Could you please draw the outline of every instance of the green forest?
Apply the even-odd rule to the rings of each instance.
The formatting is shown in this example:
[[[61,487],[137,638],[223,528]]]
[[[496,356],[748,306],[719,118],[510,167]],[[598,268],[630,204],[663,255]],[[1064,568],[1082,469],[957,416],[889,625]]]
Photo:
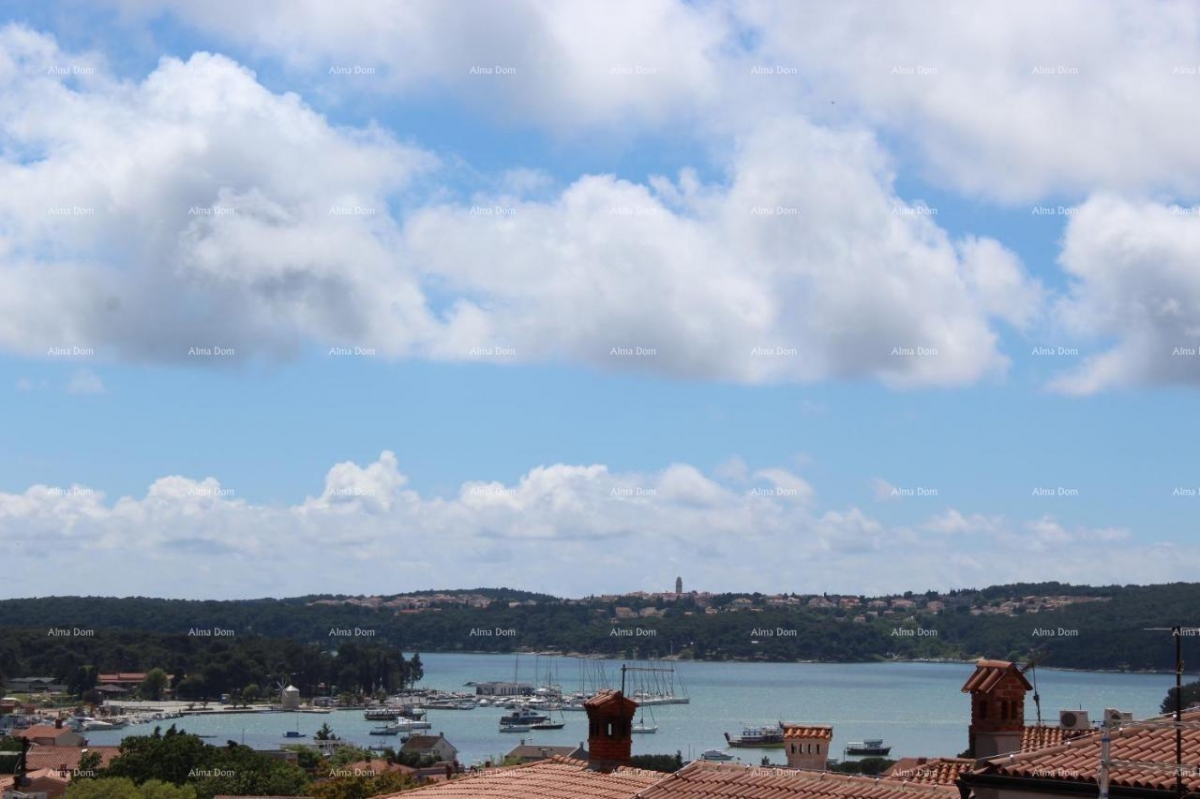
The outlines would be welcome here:
[[[638,596],[570,601],[505,589],[470,590],[492,600],[485,608],[449,604],[416,612],[356,604],[313,604],[333,597],[202,602],[143,598],[57,597],[0,601],[0,676],[52,676],[78,689],[96,672],[165,669],[186,696],[202,697],[255,683],[268,686],[286,676],[309,696],[322,684],[349,691],[394,690],[413,681],[415,670],[400,652],[549,651],[630,658],[667,657],[719,660],[862,662],[892,659],[970,659],[981,656],[1022,659],[1036,655],[1045,667],[1120,670],[1172,670],[1174,651],[1170,633],[1145,628],[1198,624],[1200,583],[1092,588],[1051,583],[992,587],[943,595],[936,613],[922,607],[886,618],[851,619],[856,611],[772,605],[761,594],[708,596],[706,613],[688,593],[674,601]],[[981,613],[1012,597],[1043,596],[1091,596],[1099,599],[1037,612]],[[1198,638],[1183,640],[1185,661],[1199,662]],[[83,631],[83,635],[52,635],[55,630]],[[637,617],[617,620],[618,607]],[[218,638],[194,634],[218,629]]]

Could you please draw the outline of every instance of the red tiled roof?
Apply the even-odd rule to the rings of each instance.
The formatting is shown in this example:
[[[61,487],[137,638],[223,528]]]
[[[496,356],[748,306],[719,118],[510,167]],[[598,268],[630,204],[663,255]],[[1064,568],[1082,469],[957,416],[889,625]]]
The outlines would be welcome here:
[[[1110,771],[1110,784],[1114,786],[1170,790],[1174,788],[1175,734],[1171,716],[1163,716],[1144,721],[1129,723],[1112,732],[1110,758],[1114,763]],[[1001,777],[1045,779],[1075,783],[1096,784],[1102,737],[1097,730],[1057,745],[1024,753],[1002,756],[988,760],[980,770],[963,777],[969,783],[975,776],[983,779]],[[1183,713],[1184,722],[1197,725],[1183,728],[1183,782],[1188,792],[1200,790],[1200,710]]]
[[[963,771],[974,768],[975,760],[968,758],[939,758],[910,757],[898,759],[883,775],[887,779],[896,779],[907,782],[936,785],[953,785]]]
[[[988,693],[1009,675],[1016,676],[1026,690],[1032,690],[1032,686],[1021,671],[1014,663],[1007,661],[981,659],[976,662],[976,670],[968,679],[962,688],[962,692],[977,692]]]
[[[833,727],[826,725],[784,724],[784,739],[808,739],[831,740],[833,733]]]
[[[1073,730],[1058,726],[1040,725],[1030,725],[1023,728],[1020,752],[1028,752],[1062,744],[1066,741],[1089,733],[1092,730]]]
[[[460,778],[392,795],[396,799],[407,799],[411,796],[433,799],[634,799],[640,790],[647,788],[663,778],[663,774],[637,769],[622,768],[610,773],[589,770],[585,762],[558,758],[521,766],[490,770],[478,775]]]
[[[22,730],[13,731],[12,735],[16,737],[33,739],[36,738],[55,738],[63,734],[73,734],[72,730],[68,728],[59,728],[52,725],[36,725]]]
[[[119,747],[113,746],[95,746],[86,748],[70,746],[57,746],[35,745],[30,748],[27,754],[27,767],[31,769],[45,768],[73,770],[78,769],[82,757],[85,752],[94,752],[101,755],[101,767],[107,766],[119,753]]]
[[[667,775],[655,785],[637,794],[637,799],[708,799],[713,796],[725,799],[904,799],[958,799],[958,790],[949,786],[906,783],[902,781],[816,771],[755,767],[737,764],[696,761],[673,775]]]
[[[592,709],[604,707],[610,704],[619,703],[623,706],[632,706],[635,708],[639,705],[634,701],[617,690],[607,690],[599,692],[589,699],[584,702],[585,709]]]

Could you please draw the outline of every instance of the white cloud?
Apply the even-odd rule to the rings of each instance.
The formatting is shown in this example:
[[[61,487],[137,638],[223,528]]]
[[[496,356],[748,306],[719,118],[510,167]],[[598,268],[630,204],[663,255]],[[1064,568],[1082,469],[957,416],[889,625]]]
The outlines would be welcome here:
[[[806,502],[787,495],[749,494],[743,485],[728,485],[683,463],[649,473],[618,473],[600,465],[555,464],[532,469],[511,486],[495,481],[468,482],[450,497],[424,497],[410,487],[395,455],[387,451],[371,464],[340,463],[329,469],[321,494],[289,506],[257,504],[215,478],[162,477],[143,496],[112,499],[81,485],[63,489],[38,484],[21,493],[0,493],[0,545],[15,557],[29,556],[5,586],[10,595],[42,595],[56,585],[87,585],[94,594],[230,597],[338,592],[386,592],[396,590],[388,575],[402,568],[411,588],[504,584],[570,596],[664,586],[679,572],[693,586],[721,590],[790,590],[864,593],[973,586],[1022,580],[1066,580],[1095,583],[1185,580],[1198,548],[1136,542],[1125,529],[1074,527],[1050,516],[1018,522],[948,509],[915,527],[896,527],[857,508],[817,508],[811,491]],[[49,563],[33,557],[33,543],[79,554],[72,561]],[[778,485],[799,479],[770,467],[756,473]],[[135,561],[143,565],[134,571],[119,566]]]
[[[440,206],[415,212],[405,225],[404,239],[409,260],[463,295],[433,356],[456,360],[468,352],[510,347],[513,360],[569,360],[609,368],[753,382],[871,378],[895,386],[962,385],[1005,373],[1007,358],[999,351],[992,318],[1024,324],[1040,307],[1041,291],[1007,251],[991,240],[954,241],[925,215],[914,214],[892,190],[886,159],[869,134],[823,130],[795,118],[766,124],[741,140],[729,166],[728,186],[704,185],[686,171],[674,182],[659,178],[644,186],[601,175],[581,178],[551,201],[523,201],[518,197],[494,197],[487,206],[510,209],[503,217],[478,213],[474,206]]]
[[[0,161],[0,217],[9,238],[0,260],[0,347],[35,355],[60,342],[81,342],[100,357],[210,365],[286,356],[311,343],[363,345],[391,357],[484,358],[501,363],[564,361],[620,370],[755,383],[870,378],[898,387],[963,385],[1005,372],[992,320],[1023,324],[1040,303],[1040,289],[996,242],[971,238],[955,242],[927,216],[913,215],[894,191],[886,158],[870,134],[822,129],[795,118],[764,122],[739,139],[728,164],[729,185],[702,184],[692,172],[639,184],[587,174],[550,199],[536,175],[509,174],[482,206],[438,205],[415,211],[400,225],[388,208],[435,159],[375,128],[337,129],[293,95],[271,94],[246,70],[224,57],[200,53],[183,62],[166,58],[142,83],[118,83],[96,74],[78,86],[46,71],[67,57],[48,39],[10,25],[0,31],[5,43],[0,110],[6,135],[39,157]],[[448,308],[435,314],[425,295],[436,291]]]
[[[278,57],[294,74],[319,83],[331,97],[353,90],[366,93],[403,92],[436,99],[447,94],[515,123],[533,122],[563,129],[622,121],[659,123],[679,114],[690,116],[716,96],[720,69],[719,52],[732,45],[728,19],[718,6],[689,6],[670,0],[617,0],[607,3],[549,3],[521,0],[500,4],[486,0],[468,0],[450,5],[433,0],[415,0],[402,4],[370,3],[341,6],[314,0],[264,0],[250,4],[220,0],[199,4],[180,1],[114,0],[127,11],[152,13],[168,8],[188,23],[255,51]]]
[[[220,56],[198,53],[185,62],[166,58],[140,83],[114,82],[102,71],[78,81],[48,73],[77,59],[46,38],[11,24],[0,29],[0,124],[7,148],[0,166],[0,217],[5,233],[0,255],[0,347],[36,356],[63,342],[88,347],[99,357],[212,364],[232,355],[284,355],[312,340],[396,339],[408,347],[435,328],[415,281],[396,267],[386,201],[434,161],[427,153],[401,144],[378,128],[337,129],[291,94],[270,94],[249,71]]]
[[[141,20],[167,8],[187,24],[259,55],[277,58],[332,99],[348,92],[395,92],[426,97],[446,95],[515,122],[561,131],[596,130],[631,139],[639,130],[671,124],[690,133],[728,132],[786,107],[821,119],[856,120],[887,129],[913,147],[930,175],[965,192],[1012,201],[1095,190],[1159,190],[1194,195],[1200,188],[1200,154],[1190,135],[1200,124],[1200,106],[1193,101],[1200,74],[1200,16],[1187,0],[1157,2],[1064,0],[1051,6],[1032,0],[985,0],[971,4],[930,0],[915,14],[910,6],[883,2],[802,4],[780,0],[748,0],[738,3],[689,3],[682,0],[623,0],[613,3],[474,2],[334,5],[316,0],[193,3],[185,0],[111,0]],[[377,74],[328,77],[328,69],[335,65],[377,68]],[[470,66],[516,68],[508,76],[471,76]],[[613,75],[613,67],[628,67],[635,74]]]
[[[92,371],[84,369],[79,369],[72,374],[67,385],[66,391],[70,394],[105,394],[106,390],[102,379]]]
[[[1060,263],[1073,280],[1069,294],[1060,300],[1056,313],[1065,335],[1112,343],[1108,349],[1085,359],[1078,369],[1055,378],[1051,387],[1067,393],[1086,394],[1133,384],[1200,384],[1200,309],[1200,219],[1197,208],[1125,199],[1110,195],[1096,195],[1080,206],[1068,224]]]
[[[1049,195],[1086,193],[1095,189],[1169,191],[1194,196],[1200,189],[1200,154],[1189,133],[1200,124],[1200,106],[1193,102],[1200,77],[1194,72],[1200,61],[1200,19],[1193,4],[1181,1],[1148,4],[1125,0],[1098,5],[1084,0],[1065,0],[1049,5],[1031,0],[989,0],[968,4],[939,0],[922,4],[917,14],[910,5],[878,2],[808,5],[776,0],[753,1],[740,5],[743,21],[760,31],[762,59],[798,68],[794,97],[808,96],[807,109],[868,120],[912,144],[934,177],[965,192],[1016,202]]]

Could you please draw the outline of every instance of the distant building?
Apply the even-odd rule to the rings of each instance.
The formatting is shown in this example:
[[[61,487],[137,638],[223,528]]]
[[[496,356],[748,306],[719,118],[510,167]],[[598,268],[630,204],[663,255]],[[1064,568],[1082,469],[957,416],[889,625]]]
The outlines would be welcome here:
[[[548,760],[557,757],[583,761],[588,760],[588,752],[583,741],[577,746],[555,746],[528,744],[523,742],[515,747],[505,755],[505,761],[518,764],[523,764]]]
[[[533,695],[534,689],[531,684],[519,682],[482,682],[476,684],[476,695],[485,696],[514,696]]]
[[[301,699],[299,689],[292,685],[288,685],[282,689],[281,696],[281,703],[283,708],[288,709],[298,709],[301,705]]]
[[[61,726],[39,725],[20,730],[11,733],[16,737],[28,739],[31,743],[40,746],[67,747],[83,747],[86,743],[86,738],[72,730]]]
[[[675,583],[675,593],[677,596],[682,595],[683,591],[683,582],[681,576],[677,576]]]
[[[60,693],[66,691],[66,686],[57,682],[51,677],[15,677],[7,680],[6,690],[11,693]]]
[[[434,757],[438,762],[447,763],[456,763],[458,749],[446,740],[443,732],[438,735],[413,735],[402,745],[401,752],[407,754],[415,754],[421,757]]]
[[[817,770],[825,770],[828,763],[830,746],[833,735],[833,727],[828,725],[784,724],[785,753],[787,758],[787,765],[791,768],[799,768]]]

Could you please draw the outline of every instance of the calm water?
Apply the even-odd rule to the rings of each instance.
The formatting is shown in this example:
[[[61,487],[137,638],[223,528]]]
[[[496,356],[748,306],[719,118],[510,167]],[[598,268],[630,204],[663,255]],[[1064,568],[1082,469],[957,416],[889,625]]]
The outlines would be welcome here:
[[[725,748],[723,733],[737,735],[745,724],[769,724],[781,720],[834,724],[833,755],[839,757],[846,742],[880,736],[893,746],[891,756],[954,755],[966,748],[970,701],[959,689],[972,670],[971,665],[914,663],[842,664],[680,663],[676,667],[692,704],[656,706],[645,710],[645,721],[659,724],[657,734],[634,736],[634,754],[682,752],[687,759],[709,748]],[[1059,709],[1087,709],[1095,719],[1106,706],[1132,711],[1136,719],[1155,714],[1173,680],[1173,675],[1116,674],[1039,670],[1037,678],[1045,721],[1056,723]],[[586,713],[566,712],[564,730],[516,734],[498,733],[498,718],[507,711],[497,708],[479,708],[468,711],[428,711],[427,719],[460,750],[460,760],[467,764],[498,758],[522,741],[551,745],[577,744],[587,738]],[[211,743],[234,739],[259,748],[273,748],[283,742],[283,732],[296,726],[297,714],[274,713],[257,715],[207,716],[174,720],[189,732],[216,736]],[[463,692],[465,681],[512,680],[516,659],[503,655],[422,654],[426,676],[422,686]],[[361,711],[337,711],[328,715],[298,715],[301,731],[308,735],[327,722],[337,735],[358,745],[399,745],[399,738],[369,736],[369,730],[378,724],[363,720]],[[582,662],[564,658],[556,660],[558,681],[566,691],[578,690]],[[143,724],[118,731],[88,733],[93,745],[113,745],[126,735],[148,734],[153,727]],[[733,750],[746,762],[757,763],[763,754],[782,764],[783,751]],[[533,681],[534,656],[520,656],[520,679]],[[608,675],[618,675],[619,661],[603,663]],[[1026,700],[1029,722],[1035,721],[1033,701]],[[540,659],[540,672],[546,674],[548,659]],[[595,661],[582,661],[592,674]]]

